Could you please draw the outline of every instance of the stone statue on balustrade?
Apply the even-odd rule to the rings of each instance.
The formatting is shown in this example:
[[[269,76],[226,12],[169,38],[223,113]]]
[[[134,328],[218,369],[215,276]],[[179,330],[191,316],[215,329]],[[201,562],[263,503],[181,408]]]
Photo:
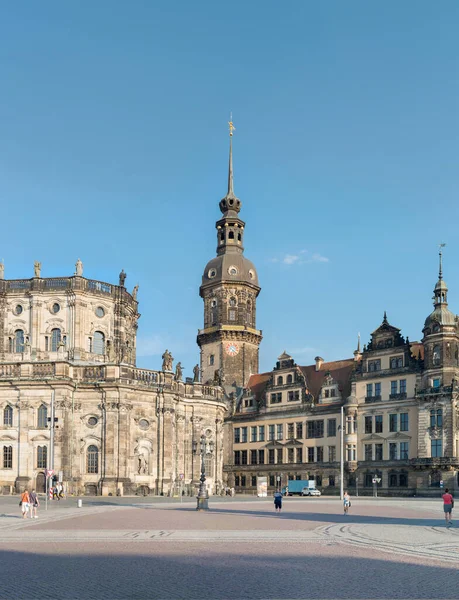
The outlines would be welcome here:
[[[29,336],[26,336],[25,339],[24,343],[23,350],[25,356],[29,357],[31,353],[31,345],[30,341]]]
[[[3,280],[4,278],[4,265],[3,261],[1,262],[0,263],[0,280]]]
[[[75,275],[78,276],[82,276],[83,274],[83,264],[79,257],[75,265]]]
[[[200,380],[200,369],[198,364],[197,363],[193,369],[193,382],[199,382]]]
[[[182,362],[178,362],[176,366],[175,375],[175,377],[176,381],[180,381],[182,380],[183,370],[181,363]]]
[[[162,366],[162,371],[168,371],[172,372],[173,370],[173,360],[174,360],[170,352],[169,352],[167,348],[166,350],[162,356],[163,361]]]
[[[144,474],[148,474],[148,462],[144,454],[139,454],[138,457],[138,469],[137,471],[139,475]]]
[[[137,295],[139,287],[138,283],[133,289],[132,294],[133,299],[136,300],[137,300]]]
[[[34,264],[34,277],[35,277],[39,278],[41,275],[41,262],[37,261],[35,261]]]
[[[119,286],[120,286],[124,287],[125,283],[125,282],[127,275],[124,271],[124,269],[123,268],[119,275]]]

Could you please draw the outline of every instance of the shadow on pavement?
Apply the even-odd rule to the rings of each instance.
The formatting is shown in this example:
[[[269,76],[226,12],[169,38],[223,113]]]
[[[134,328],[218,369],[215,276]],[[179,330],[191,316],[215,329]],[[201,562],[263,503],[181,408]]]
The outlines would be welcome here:
[[[399,598],[422,599],[437,598],[456,599],[459,573],[455,568],[437,567],[350,556],[351,548],[343,549],[343,556],[327,555],[303,555],[295,548],[280,550],[267,544],[252,544],[248,547],[239,545],[232,550],[207,544],[181,547],[162,544],[131,545],[132,552],[98,554],[94,551],[83,554],[73,548],[71,556],[66,547],[55,550],[63,554],[40,553],[32,548],[28,552],[0,551],[0,598],[10,600],[45,598],[58,598],[62,600],[111,599],[178,599],[197,600],[326,599],[354,598],[377,599]]]

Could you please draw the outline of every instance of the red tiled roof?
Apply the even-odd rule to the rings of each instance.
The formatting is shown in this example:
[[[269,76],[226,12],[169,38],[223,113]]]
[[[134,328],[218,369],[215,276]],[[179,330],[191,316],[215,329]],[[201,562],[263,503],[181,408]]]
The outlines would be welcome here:
[[[350,394],[351,386],[350,378],[355,365],[354,359],[339,360],[341,361],[323,362],[318,372],[315,365],[303,366],[298,367],[304,375],[308,391],[317,399],[319,393],[323,383],[326,373],[329,372],[331,376],[337,383],[343,399],[347,398]],[[256,398],[260,399],[265,390],[272,375],[272,371],[267,373],[257,374],[250,377],[247,387],[250,388]]]

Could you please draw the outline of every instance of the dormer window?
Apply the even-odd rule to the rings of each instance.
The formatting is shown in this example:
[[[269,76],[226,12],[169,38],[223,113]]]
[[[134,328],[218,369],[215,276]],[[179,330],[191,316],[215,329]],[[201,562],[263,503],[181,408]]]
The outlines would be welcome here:
[[[283,377],[281,376],[279,376],[277,381],[277,385],[283,385]]]
[[[293,382],[293,378],[292,374],[288,374],[290,375],[287,375],[287,384],[292,384]]]
[[[390,360],[390,368],[393,369],[399,368],[403,367],[403,357],[392,357]]]
[[[368,371],[371,372],[380,371],[381,369],[381,361],[379,358],[378,360],[368,361]]]

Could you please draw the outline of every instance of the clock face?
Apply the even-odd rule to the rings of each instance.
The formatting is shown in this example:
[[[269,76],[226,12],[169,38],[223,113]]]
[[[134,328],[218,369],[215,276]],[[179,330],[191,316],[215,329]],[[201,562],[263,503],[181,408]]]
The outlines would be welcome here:
[[[239,352],[239,347],[237,343],[233,342],[229,342],[226,346],[226,353],[230,356],[236,356]]]

